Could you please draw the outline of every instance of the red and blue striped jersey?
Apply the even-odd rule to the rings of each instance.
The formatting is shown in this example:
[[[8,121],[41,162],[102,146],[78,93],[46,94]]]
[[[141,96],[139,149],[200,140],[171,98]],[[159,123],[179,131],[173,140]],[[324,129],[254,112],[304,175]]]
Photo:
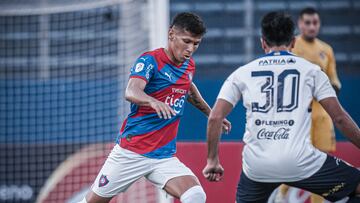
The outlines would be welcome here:
[[[193,59],[186,60],[183,64],[176,66],[167,56],[163,48],[160,48],[143,54],[139,57],[134,65],[131,69],[130,78],[139,78],[143,80],[147,83],[145,87],[144,92],[150,96],[169,105],[177,114],[170,119],[165,119],[159,118],[155,110],[149,107],[144,107],[131,103],[130,113],[125,120],[122,125],[119,136],[117,140],[121,147],[150,158],[165,158],[172,157],[176,151],[176,140],[180,118],[182,117],[184,110],[185,104],[195,70],[195,65]]]

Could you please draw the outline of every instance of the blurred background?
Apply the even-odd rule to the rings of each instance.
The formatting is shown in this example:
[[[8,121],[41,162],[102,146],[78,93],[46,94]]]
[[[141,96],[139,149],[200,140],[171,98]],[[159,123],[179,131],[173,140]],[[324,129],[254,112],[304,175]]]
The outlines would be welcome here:
[[[260,44],[260,20],[265,13],[276,10],[283,10],[291,14],[296,22],[300,10],[307,6],[311,6],[319,10],[322,25],[319,37],[333,47],[337,64],[338,75],[342,83],[339,100],[358,124],[360,120],[360,90],[360,0],[269,0],[265,1],[255,0],[120,0],[1,0],[0,6],[0,202],[76,202],[88,189],[114,142],[122,122],[129,110],[129,105],[124,99],[124,91],[130,68],[141,53],[165,45],[169,21],[177,12],[190,11],[199,14],[207,24],[208,31],[194,56],[197,70],[194,80],[206,100],[212,105],[225,78],[238,67],[263,54]],[[211,185],[200,179],[210,197],[208,202],[234,202],[235,187],[241,167],[241,142],[245,124],[245,111],[239,104],[229,117],[234,129],[229,135],[223,136],[222,152],[228,177],[224,182]],[[178,155],[200,177],[205,158],[206,117],[188,104],[180,126],[178,138],[180,142]],[[150,184],[142,180],[126,193],[113,200],[119,202],[167,202],[159,199],[159,192]],[[338,150],[335,154],[359,167],[360,152],[351,145],[337,131]]]

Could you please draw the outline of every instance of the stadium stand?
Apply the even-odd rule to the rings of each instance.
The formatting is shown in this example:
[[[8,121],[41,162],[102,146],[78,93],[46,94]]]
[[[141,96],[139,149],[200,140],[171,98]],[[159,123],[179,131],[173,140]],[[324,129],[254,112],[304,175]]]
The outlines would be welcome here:
[[[210,73],[216,74],[219,67],[225,69],[224,71],[227,72],[263,53],[258,42],[260,35],[259,23],[262,16],[267,12],[274,10],[284,10],[291,14],[296,19],[299,11],[306,6],[313,6],[318,9],[322,17],[322,28],[320,38],[331,43],[335,51],[339,71],[355,72],[359,73],[360,57],[359,58],[360,48],[352,44],[359,44],[360,26],[354,19],[360,18],[360,5],[358,1],[354,0],[333,0],[329,1],[325,0],[316,1],[282,0],[275,0],[265,1],[257,0],[253,1],[249,0],[238,1],[232,0],[217,1],[213,0],[202,0],[195,3],[189,1],[175,0],[171,0],[170,8],[171,16],[178,12],[185,11],[194,11],[203,17],[209,29],[203,44],[200,47],[195,57],[199,65],[199,69],[207,69],[205,74],[209,74],[208,69],[216,69]]]

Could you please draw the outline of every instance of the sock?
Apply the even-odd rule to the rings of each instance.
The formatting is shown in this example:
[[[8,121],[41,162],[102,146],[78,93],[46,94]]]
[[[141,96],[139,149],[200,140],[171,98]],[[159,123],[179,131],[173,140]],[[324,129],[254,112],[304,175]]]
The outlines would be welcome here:
[[[205,203],[206,199],[206,195],[202,187],[198,185],[192,187],[186,191],[181,195],[180,200],[183,203]]]

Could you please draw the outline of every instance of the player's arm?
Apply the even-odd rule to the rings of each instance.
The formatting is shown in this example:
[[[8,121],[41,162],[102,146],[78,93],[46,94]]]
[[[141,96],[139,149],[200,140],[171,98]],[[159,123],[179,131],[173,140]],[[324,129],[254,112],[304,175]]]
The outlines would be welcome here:
[[[125,92],[125,97],[127,101],[134,103],[140,106],[147,106],[153,108],[156,112],[160,118],[169,119],[173,116],[177,115],[176,114],[172,108],[166,104],[146,94],[144,91],[147,82],[142,79],[136,78],[130,78]]]
[[[360,149],[360,130],[356,123],[354,122],[348,113],[344,110],[336,97],[330,97],[319,101],[322,106],[330,116],[332,119],[336,127],[340,130],[342,134],[346,137],[355,145]]]
[[[212,110],[208,119],[207,136],[208,155],[207,156],[207,164],[203,171],[203,175],[210,181],[219,181],[223,174],[223,169],[219,161],[218,151],[218,147],[220,140],[222,122],[225,117],[232,111],[233,105],[227,101],[222,99],[218,99],[215,104]]]
[[[334,54],[332,49],[330,47],[329,56],[329,60],[328,67],[326,73],[328,75],[330,82],[335,90],[337,94],[338,94],[341,88],[341,84],[337,74],[336,67],[336,63]]]
[[[211,181],[218,181],[222,178],[224,170],[220,164],[219,160],[218,151],[218,145],[220,140],[221,130],[221,123],[224,118],[229,114],[240,99],[242,94],[241,90],[243,86],[239,77],[241,75],[237,70],[226,79],[219,93],[218,98],[208,118],[207,137],[208,154],[207,157],[207,164],[203,170],[204,177]]]
[[[211,108],[210,107],[203,98],[200,93],[198,89],[194,83],[192,81],[189,91],[187,101],[202,112],[207,116],[209,116],[210,112],[211,112]]]
[[[189,90],[187,101],[202,112],[207,116],[209,116],[211,109],[209,105],[207,103],[202,97],[200,92],[194,83],[192,81],[192,83]],[[228,133],[231,129],[231,124],[225,117],[222,124],[223,131],[226,133]]]

